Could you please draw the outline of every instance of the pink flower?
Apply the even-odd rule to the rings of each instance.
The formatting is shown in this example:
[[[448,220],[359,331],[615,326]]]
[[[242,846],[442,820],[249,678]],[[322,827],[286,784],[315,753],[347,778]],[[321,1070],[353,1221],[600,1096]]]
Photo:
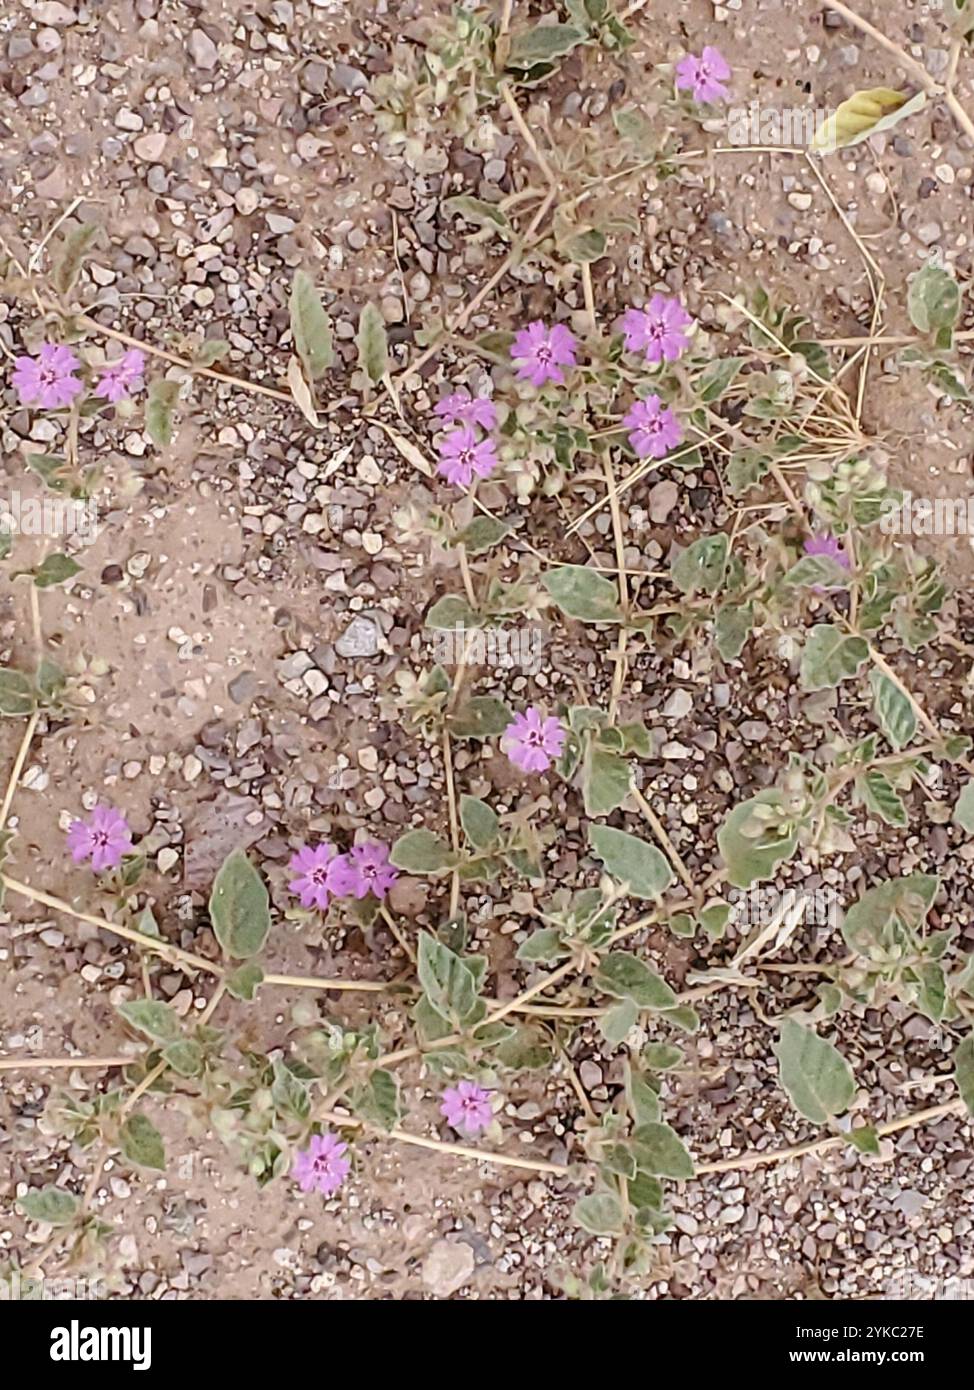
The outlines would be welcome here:
[[[699,57],[687,54],[676,66],[676,86],[678,90],[692,90],[693,99],[702,104],[728,99],[729,93],[724,84],[731,76],[731,69],[718,49],[707,45]]]
[[[289,883],[289,889],[298,896],[302,906],[307,909],[314,907],[322,911],[326,910],[331,897],[342,897],[351,894],[356,880],[346,857],[337,855],[333,845],[322,844],[315,847],[303,846],[293,855],[288,867],[296,875]]]
[[[21,405],[39,405],[44,409],[57,409],[68,405],[83,388],[83,384],[73,373],[81,364],[69,347],[46,343],[41,347],[37,359],[24,355],[16,357],[12,382],[18,391]]]
[[[389,864],[389,849],[387,845],[376,842],[369,842],[352,847],[347,860],[354,879],[351,892],[358,900],[366,897],[370,891],[378,899],[382,899],[398,878],[397,870]]]
[[[491,1092],[475,1083],[462,1080],[455,1088],[447,1088],[443,1093],[440,1112],[452,1127],[472,1136],[484,1129],[491,1123],[493,1116],[490,1100]]]
[[[487,477],[492,473],[498,462],[493,441],[489,439],[478,441],[472,427],[468,425],[448,433],[437,445],[440,459],[437,471],[451,484],[467,487],[471,484],[474,474],[480,477]]]
[[[504,732],[503,741],[508,756],[512,762],[526,772],[544,772],[562,752],[566,735],[564,727],[559,719],[551,717],[543,719],[538,707],[530,706],[524,714],[518,714]]]
[[[844,569],[848,570],[850,566],[849,558],[837,537],[827,532],[819,535],[813,536],[806,540],[803,547],[805,554],[813,556],[819,555],[829,557]]]
[[[462,389],[448,395],[438,402],[433,413],[449,423],[459,422],[466,425],[478,425],[488,433],[497,426],[497,414],[495,405],[489,398],[481,396],[473,399],[467,390]]]
[[[549,330],[541,320],[536,320],[517,334],[511,348],[511,356],[518,368],[517,377],[530,381],[535,387],[541,387],[549,380],[564,385],[564,375],[560,368],[576,365],[575,351],[576,339],[569,329],[560,324],[555,324]]]
[[[77,819],[72,822],[67,833],[67,844],[75,864],[90,858],[93,870],[97,872],[117,867],[124,854],[133,849],[131,833],[125,818],[114,808],[106,805],[97,805],[87,820]]]
[[[625,348],[629,351],[644,351],[647,362],[676,361],[689,345],[689,339],[683,330],[694,322],[678,299],[657,294],[651,298],[646,311],[630,308],[623,317],[621,326],[625,336]]]
[[[683,436],[682,428],[673,411],[663,408],[659,397],[653,393],[644,400],[635,401],[622,422],[629,430],[629,442],[639,458],[651,457],[660,459],[681,443]]]
[[[94,394],[114,404],[142,387],[145,361],[144,355],[140,350],[132,349],[124,354],[121,359],[106,365],[99,378]]]
[[[295,1152],[291,1175],[304,1193],[315,1191],[327,1197],[333,1195],[343,1183],[351,1168],[351,1162],[345,1155],[348,1145],[330,1133],[311,1136],[307,1150]]]

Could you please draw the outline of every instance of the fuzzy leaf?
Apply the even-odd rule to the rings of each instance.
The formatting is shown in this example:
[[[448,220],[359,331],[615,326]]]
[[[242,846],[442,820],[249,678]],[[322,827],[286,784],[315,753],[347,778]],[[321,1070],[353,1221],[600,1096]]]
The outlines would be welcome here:
[[[180,382],[159,377],[151,381],[148,390],[146,409],[146,429],[152,442],[161,448],[168,447],[171,443],[174,436],[175,412],[179,396]]]
[[[290,325],[296,352],[310,381],[316,381],[332,365],[334,359],[331,323],[312,279],[306,272],[300,270],[295,273],[290,300]]]
[[[575,1223],[591,1234],[596,1235],[610,1235],[622,1233],[623,1227],[623,1215],[621,1205],[617,1197],[609,1193],[596,1193],[582,1197],[576,1202],[572,1212],[572,1217]]]
[[[146,1116],[140,1113],[135,1113],[126,1120],[120,1129],[120,1146],[125,1158],[137,1166],[164,1171],[166,1162],[164,1145],[161,1137],[154,1125]]]
[[[33,1189],[17,1199],[17,1205],[29,1219],[40,1221],[56,1227],[71,1226],[80,1210],[80,1200],[73,1194],[53,1185],[48,1185],[39,1189]]]
[[[453,867],[454,856],[450,846],[431,831],[424,829],[416,829],[405,833],[394,843],[390,855],[390,861],[392,865],[409,873],[420,875],[429,875],[445,872]]]
[[[236,849],[226,858],[215,879],[209,902],[209,912],[216,936],[226,955],[234,959],[245,959],[258,953],[264,946],[271,927],[268,893],[259,872],[252,864],[243,850]]]
[[[901,689],[881,671],[874,670],[869,674],[874,696],[873,712],[884,735],[897,752],[911,742],[917,730],[917,719],[912,706]]]
[[[360,316],[357,337],[358,356],[359,365],[374,385],[380,382],[388,371],[388,354],[386,326],[380,310],[375,304],[370,302],[363,307]]]
[[[489,805],[481,799],[463,794],[460,799],[460,820],[466,838],[475,849],[486,850],[496,845],[499,838],[500,824],[498,817]]]
[[[677,1002],[676,995],[661,977],[636,956],[625,952],[611,952],[602,959],[592,981],[599,989],[616,997],[631,999],[640,1009],[665,1010],[674,1007]]]
[[[855,1094],[855,1082],[850,1064],[831,1043],[791,1019],[786,1019],[781,1026],[780,1038],[774,1049],[778,1060],[781,1083],[795,1106],[805,1117],[817,1124],[824,1125],[829,1117],[846,1111]]]
[[[619,620],[618,591],[615,584],[588,566],[568,565],[548,571],[543,580],[544,586],[560,610],[568,616],[586,622],[610,622]]]
[[[594,852],[603,863],[608,874],[619,881],[628,884],[630,894],[635,897],[650,900],[659,897],[673,881],[673,873],[666,859],[654,845],[627,832],[605,826],[590,825],[588,831],[589,840]]]
[[[845,634],[838,628],[830,624],[817,624],[811,630],[802,656],[801,667],[801,683],[804,689],[813,691],[837,687],[843,680],[854,677],[868,657],[869,651],[868,644],[860,637]]]

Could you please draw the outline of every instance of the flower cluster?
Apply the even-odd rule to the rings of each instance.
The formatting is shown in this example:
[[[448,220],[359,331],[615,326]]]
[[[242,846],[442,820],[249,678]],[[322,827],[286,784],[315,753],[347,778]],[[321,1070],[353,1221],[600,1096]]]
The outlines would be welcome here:
[[[712,46],[705,46],[700,56],[687,55],[676,64],[676,89],[690,91],[694,101],[705,104],[728,100],[729,92],[725,84],[731,76],[731,69],[718,49]]]
[[[90,859],[94,871],[98,873],[117,867],[124,855],[133,849],[131,831],[123,815],[116,808],[98,804],[87,819],[76,819],[70,824],[67,834],[67,845],[74,862],[79,863]]]
[[[398,879],[397,871],[389,864],[389,847],[376,841],[355,846],[347,855],[340,854],[330,844],[320,844],[314,847],[302,846],[290,859],[289,868],[294,875],[288,885],[305,909],[326,910],[332,898],[352,897],[363,900],[370,893],[380,901]]]
[[[75,373],[82,369],[82,363],[70,347],[45,342],[36,356],[20,355],[15,360],[12,381],[22,405],[54,410],[67,407],[84,388],[84,383]],[[120,359],[106,364],[98,373],[93,394],[115,405],[143,386],[145,356],[139,349],[128,350]]]
[[[513,763],[525,772],[545,772],[562,753],[566,737],[566,731],[561,721],[555,717],[544,718],[537,706],[531,706],[522,714],[517,714],[502,736],[502,746]]]
[[[485,397],[472,398],[466,389],[452,393],[439,402],[433,412],[445,422],[457,426],[442,437],[437,445],[440,458],[438,472],[452,485],[469,487],[475,475],[484,479],[491,474],[498,463],[494,441],[488,436],[497,426],[497,411],[492,401]],[[478,428],[484,434],[478,435]]]

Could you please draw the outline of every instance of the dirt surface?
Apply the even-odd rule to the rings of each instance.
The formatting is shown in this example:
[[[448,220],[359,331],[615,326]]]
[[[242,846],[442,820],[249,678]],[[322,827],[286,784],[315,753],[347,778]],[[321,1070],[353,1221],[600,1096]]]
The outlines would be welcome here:
[[[0,233],[22,261],[73,201],[105,227],[84,284],[98,322],[179,353],[187,336],[229,339],[228,373],[281,390],[289,356],[287,297],[294,269],[311,268],[337,325],[340,362],[318,433],[289,405],[197,378],[171,449],[153,450],[139,430],[83,438],[109,478],[98,534],[74,583],[39,596],[45,638],[65,669],[87,661],[91,703],[72,721],[41,720],[14,805],[13,876],[93,911],[92,893],[63,850],[66,824],[99,797],[118,805],[150,854],[143,890],[172,941],[212,955],[203,909],[214,870],[234,844],[252,846],[283,912],[287,858],[306,837],[392,839],[409,825],[447,826],[440,752],[418,746],[386,703],[397,672],[418,670],[430,656],[422,618],[431,599],[459,583],[449,555],[410,544],[394,517],[411,500],[447,499],[389,443],[390,403],[365,419],[350,384],[355,314],[367,299],[381,303],[398,367],[414,357],[424,317],[458,308],[486,282],[504,248],[465,243],[440,205],[451,192],[517,188],[534,170],[513,125],[499,115],[496,148],[481,158],[442,138],[440,167],[420,174],[380,144],[367,85],[418,19],[449,8],[429,0],[259,0],[248,8],[210,3],[24,3],[0,15]],[[171,1153],[167,1174],[147,1179],[109,1161],[93,1209],[117,1227],[97,1265],[119,1295],[150,1298],[554,1298],[561,1271],[597,1257],[599,1245],[569,1222],[574,1184],[373,1140],[339,1198],[302,1197],[287,1180],[260,1190],[178,1105],[153,1108]],[[704,327],[719,328],[725,295],[761,284],[808,315],[821,339],[867,333],[873,304],[861,254],[839,209],[886,277],[885,333],[906,334],[905,281],[934,252],[969,282],[974,154],[943,107],[934,102],[907,125],[823,162],[833,204],[801,156],[731,152],[639,192],[640,236],[617,242],[594,268],[596,301],[606,320],[654,287],[680,294]],[[728,1172],[678,1186],[675,1221],[646,1297],[884,1297],[912,1276],[974,1278],[971,1125],[954,1114],[886,1140],[877,1162],[841,1149],[755,1172]],[[831,107],[857,88],[896,84],[895,60],[820,5],[789,0],[660,0],[630,16],[637,43],[623,58],[594,49],[572,56],[536,99],[554,141],[604,117],[609,101],[638,102],[652,64],[719,42],[742,102]],[[768,738],[737,733],[747,720],[774,728],[774,759],[814,742],[795,696],[771,666],[716,673],[704,652],[677,652],[676,682],[692,696],[689,715],[666,717],[674,655],[643,647],[634,654],[628,699],[661,740],[681,740],[686,756],[648,764],[649,790],[691,871],[713,864],[715,827],[728,804],[717,770],[743,795],[771,780]],[[141,991],[137,953],[96,929],[8,896],[0,930],[0,1057],[111,1056],[134,1049],[112,1005]],[[775,975],[753,996],[731,990],[707,1000],[687,1071],[667,1086],[668,1117],[702,1162],[815,1137],[776,1087],[770,1019],[811,994],[800,975]],[[932,393],[889,354],[871,362],[861,429],[889,457],[892,477],[920,496],[971,494],[970,411]],[[92,1155],[47,1133],[39,1121],[54,1078],[42,1070],[0,1072],[0,1266],[25,1267],[50,1237],[13,1207],[26,1182],[84,1189]],[[521,1073],[503,1098],[504,1151],[570,1162],[584,1118],[577,1092],[600,1114],[622,1083],[621,1058],[585,1024],[545,1082]],[[903,1007],[850,1019],[844,1041],[875,1119],[918,1108],[948,1065],[952,1036]],[[956,826],[922,823],[912,836],[882,831],[803,880],[852,895],[873,878],[924,867],[945,877],[942,919],[974,947],[974,846]],[[388,981],[408,963],[386,929],[313,928],[279,917],[271,970]],[[712,524],[722,505],[714,474],[687,475],[664,522],[648,522],[654,472],[627,499],[627,563],[658,567],[673,538]],[[539,793],[564,817],[568,835],[549,864],[551,886],[580,882],[579,808],[559,783],[528,789],[491,747],[457,758],[464,789],[522,802]],[[524,984],[510,944],[526,910],[524,886],[495,884],[464,896],[498,998],[512,997]],[[607,511],[570,542],[563,529],[599,492],[583,478],[561,498],[521,504],[533,539],[564,559],[613,561]],[[475,315],[470,330],[516,328],[558,301],[581,312],[581,285],[531,268],[508,277]],[[543,696],[570,698],[577,678],[603,696],[611,678],[599,633],[547,626]],[[970,729],[968,657],[940,647],[910,663],[915,688],[945,728]],[[944,33],[926,5],[860,6],[934,72],[946,57]],[[476,381],[484,365],[447,350],[404,384],[403,411],[420,436],[444,382]],[[25,489],[22,442],[45,438],[8,389],[2,404],[3,486]],[[0,659],[13,662],[32,648],[28,592],[5,576],[0,589]],[[296,998],[265,990],[244,1026],[265,1050],[288,1044]],[[389,997],[331,993],[321,1010],[351,1023],[378,1014],[394,1037],[405,1016]],[[392,906],[413,933],[442,917],[440,889],[401,879]],[[427,1080],[414,1062],[403,1074],[412,1125],[448,1139]],[[688,944],[658,933],[644,943],[676,986],[701,962]],[[156,990],[186,1013],[203,1009],[206,983],[159,967]],[[972,552],[965,537],[933,545],[959,592],[962,639]],[[29,315],[0,299],[0,345],[19,352]],[[59,1081],[81,1095],[107,1083],[109,1072],[64,1071]],[[22,729],[0,724],[0,767],[11,767]],[[974,107],[974,62],[964,58],[959,95]],[[695,148],[723,143],[719,129],[694,132]],[[513,674],[508,692],[522,702],[531,678]],[[835,956],[831,942],[795,948]]]

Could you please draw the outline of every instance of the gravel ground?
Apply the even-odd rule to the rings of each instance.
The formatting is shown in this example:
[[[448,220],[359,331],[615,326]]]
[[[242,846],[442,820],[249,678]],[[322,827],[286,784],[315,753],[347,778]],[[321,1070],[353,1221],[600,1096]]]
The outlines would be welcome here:
[[[337,327],[338,368],[319,432],[287,404],[198,379],[173,447],[156,451],[139,430],[85,433],[84,451],[105,466],[110,502],[77,580],[41,596],[45,632],[63,664],[85,661],[92,703],[72,722],[41,721],[13,811],[15,876],[71,900],[80,887],[62,849],[65,824],[98,795],[121,807],[150,855],[145,888],[183,949],[208,951],[202,911],[215,868],[236,843],[252,847],[283,910],[286,858],[308,836],[392,838],[410,825],[446,826],[444,767],[390,708],[396,677],[430,662],[423,616],[433,596],[459,587],[452,553],[414,541],[402,510],[447,497],[395,448],[385,427],[403,428],[389,400],[364,419],[352,384],[355,315],[366,300],[380,303],[397,367],[418,355],[422,324],[469,301],[500,262],[502,248],[464,241],[441,205],[453,192],[508,193],[533,172],[516,129],[501,116],[493,149],[480,157],[438,136],[418,171],[379,141],[368,84],[389,68],[392,45],[441,6],[429,0],[260,0],[245,13],[220,3],[25,3],[0,16],[0,171],[7,194],[0,233],[22,260],[72,202],[105,227],[84,284],[97,321],[178,352],[187,339],[227,338],[229,373],[280,390],[289,358],[287,294],[295,268],[311,267]],[[338,1200],[302,1197],[287,1182],[260,1191],[180,1107],[156,1108],[173,1159],[165,1177],[146,1180],[108,1164],[93,1205],[118,1228],[97,1265],[120,1295],[151,1298],[554,1298],[564,1276],[603,1252],[568,1219],[577,1186],[376,1141]],[[877,1298],[922,1279],[974,1278],[971,1124],[954,1115],[886,1139],[875,1161],[841,1149],[768,1168],[712,1174],[674,1189],[674,1223],[648,1298]],[[858,250],[801,159],[732,155],[640,192],[641,231],[595,265],[596,301],[606,321],[651,284],[681,294],[703,325],[719,324],[719,293],[761,283],[835,338],[867,330],[871,303]],[[655,739],[644,786],[692,873],[713,867],[715,830],[730,804],[771,781],[788,753],[815,748],[822,735],[773,652],[724,669],[704,648],[635,647],[625,699]],[[604,117],[611,102],[639,101],[650,65],[718,41],[743,92],[774,105],[833,105],[855,88],[895,84],[892,58],[818,4],[660,0],[631,18],[638,42],[623,60],[598,50],[572,56],[539,95],[557,140]],[[889,287],[887,332],[907,332],[902,285],[934,249],[968,281],[974,154],[936,103],[909,124],[829,161],[831,193],[882,267]],[[666,1115],[702,1163],[817,1137],[776,1085],[771,1018],[814,997],[814,977],[787,973],[706,999],[686,1069],[666,1084]],[[141,989],[135,953],[99,931],[9,899],[0,941],[0,1049],[4,1056],[113,1055],[131,1046],[112,1007]],[[944,405],[891,359],[875,363],[862,421],[901,484],[924,496],[970,494],[970,411]],[[924,816],[917,797],[913,830],[899,834],[867,820],[855,844],[823,865],[792,864],[781,885],[834,888],[846,902],[875,879],[921,868],[944,877],[935,914],[974,948],[974,848],[958,827]],[[565,1054],[546,1079],[519,1073],[504,1098],[504,1149],[568,1163],[586,1122],[576,1090],[601,1114],[622,1084],[622,1057],[586,1025],[565,1033]],[[954,1036],[896,1005],[842,1016],[841,1039],[873,1122],[941,1100]],[[8,1071],[0,1091],[0,1264],[25,1265],[51,1233],[25,1223],[12,1205],[27,1180],[84,1188],[92,1156],[51,1134],[42,1116],[51,1074]],[[628,497],[626,565],[659,569],[674,540],[728,521],[717,475],[705,467],[679,481],[652,473]],[[386,929],[312,928],[282,919],[271,944],[272,970],[390,980],[406,963]],[[515,704],[609,694],[604,634],[541,617],[545,650],[540,673],[506,672],[499,685]],[[463,896],[497,998],[512,998],[529,978],[512,953],[542,898],[502,881]],[[563,524],[601,494],[583,478],[563,495],[519,502],[533,545],[567,560],[614,562],[606,509],[569,542]],[[581,313],[581,289],[533,266],[510,275],[474,316],[470,331],[509,329],[560,304]],[[940,646],[911,662],[914,689],[943,728],[970,729],[968,658]],[[485,364],[450,348],[403,382],[402,411],[425,442],[428,412],[447,382],[477,383]],[[539,793],[567,831],[547,859],[548,888],[580,884],[585,846],[578,798],[552,779]],[[532,796],[498,751],[469,744],[454,768],[463,788],[512,810]],[[882,26],[936,73],[947,56],[936,15],[896,0]],[[703,952],[662,932],[637,938],[673,984],[733,954],[734,939]],[[0,418],[5,484],[22,486],[21,444],[47,435],[7,391]],[[413,931],[441,920],[442,896],[422,880],[400,879],[390,906]],[[265,1049],[287,1042],[295,1000],[265,990],[246,1024]],[[16,657],[30,640],[24,590],[0,588],[0,657]],[[959,590],[948,612],[970,642],[969,546],[932,544]],[[404,1073],[412,1120],[449,1139],[417,1068]],[[164,969],[157,990],[185,1015],[203,1007],[199,983]],[[841,949],[800,933],[778,960],[826,960]],[[1,344],[19,350],[25,314],[0,299]],[[329,1001],[350,1023],[375,1013],[365,994]],[[11,766],[21,731],[0,727],[0,766]],[[80,1096],[99,1083],[99,1072],[63,1073]],[[868,729],[866,710],[836,711],[848,731]],[[393,1038],[405,1017],[386,1001],[378,1013]],[[489,482],[478,496],[506,508],[509,489]]]

